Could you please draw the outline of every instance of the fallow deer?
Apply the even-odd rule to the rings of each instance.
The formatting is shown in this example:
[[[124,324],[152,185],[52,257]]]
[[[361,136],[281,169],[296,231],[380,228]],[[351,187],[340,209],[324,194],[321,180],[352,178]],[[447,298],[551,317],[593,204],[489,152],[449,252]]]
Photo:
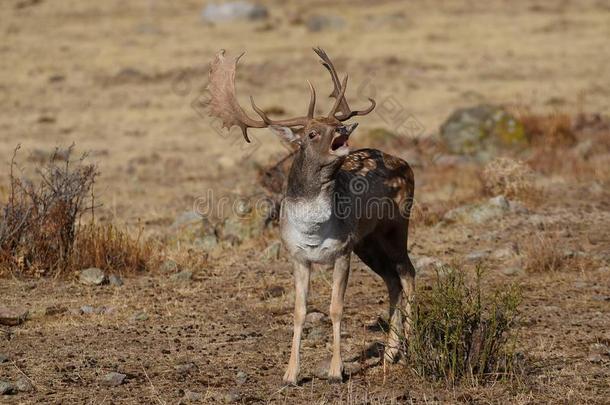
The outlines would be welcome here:
[[[249,143],[247,128],[269,128],[287,142],[293,143],[297,148],[280,211],[280,229],[283,242],[293,261],[295,289],[294,327],[290,358],[283,380],[296,385],[299,371],[300,345],[306,314],[306,303],[312,264],[334,265],[330,314],[333,336],[332,355],[328,376],[330,380],[341,381],[343,369],[340,347],[342,314],[352,251],[384,280],[389,294],[389,333],[384,352],[384,361],[396,360],[401,335],[408,336],[410,325],[409,319],[415,284],[415,270],[408,255],[407,246],[409,214],[414,193],[414,176],[408,162],[374,149],[349,150],[348,141],[357,124],[344,124],[349,118],[369,114],[375,108],[375,101],[369,98],[370,106],[364,110],[351,110],[345,96],[348,75],[341,81],[328,55],[321,48],[314,48],[322,63],[330,73],[334,88],[330,96],[336,100],[327,116],[314,116],[316,97],[315,89],[309,81],[310,99],[306,116],[274,121],[250,99],[253,108],[262,120],[251,119],[238,103],[235,90],[235,74],[238,61],[243,54],[235,58],[225,58],[223,49],[218,53],[210,66],[208,90],[210,98],[208,102],[210,115],[221,120],[224,128],[239,127]],[[408,317],[403,324],[402,313]]]

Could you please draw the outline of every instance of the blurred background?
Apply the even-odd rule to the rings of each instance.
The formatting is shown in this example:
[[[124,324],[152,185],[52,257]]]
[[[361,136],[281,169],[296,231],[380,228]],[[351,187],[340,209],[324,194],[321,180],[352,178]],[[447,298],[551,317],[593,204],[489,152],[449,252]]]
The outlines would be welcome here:
[[[248,180],[250,162],[267,162],[269,154],[283,149],[267,131],[253,131],[256,146],[248,148],[235,136],[216,131],[199,104],[206,84],[208,63],[221,47],[232,56],[247,50],[238,70],[238,95],[249,111],[248,95],[253,94],[261,105],[277,117],[303,114],[308,98],[306,79],[311,80],[323,97],[331,89],[330,79],[310,48],[320,46],[327,50],[342,74],[350,73],[348,95],[354,107],[366,105],[366,96],[373,96],[381,103],[377,112],[362,120],[355,138],[373,128],[383,128],[415,138],[438,133],[440,125],[455,109],[487,103],[528,107],[545,112],[608,112],[610,74],[607,39],[610,35],[609,3],[598,0],[553,2],[536,0],[474,2],[470,1],[285,1],[247,2],[161,1],[147,0],[94,2],[90,1],[6,0],[0,6],[2,42],[0,49],[0,155],[7,165],[15,144],[22,143],[24,155],[43,156],[55,147],[75,143],[78,151],[90,151],[90,157],[100,163],[102,189],[106,213],[131,223],[140,218],[151,220],[190,206],[194,195],[211,185],[221,187],[224,179],[230,179],[230,187]],[[330,102],[321,96],[317,112],[326,112]]]

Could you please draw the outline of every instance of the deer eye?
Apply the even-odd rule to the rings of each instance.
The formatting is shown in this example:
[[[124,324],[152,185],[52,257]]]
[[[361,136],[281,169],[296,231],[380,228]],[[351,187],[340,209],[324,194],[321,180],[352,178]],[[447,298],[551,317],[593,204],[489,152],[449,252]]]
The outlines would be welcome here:
[[[314,139],[319,135],[318,132],[314,131],[310,131],[308,134],[309,139]]]

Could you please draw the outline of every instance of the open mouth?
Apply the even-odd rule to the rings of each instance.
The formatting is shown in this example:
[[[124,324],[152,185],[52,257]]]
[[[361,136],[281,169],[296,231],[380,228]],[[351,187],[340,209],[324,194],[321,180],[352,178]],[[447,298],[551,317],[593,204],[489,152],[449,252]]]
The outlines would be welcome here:
[[[344,147],[348,147],[348,141],[349,135],[347,134],[337,134],[333,139],[331,145],[331,151],[337,151],[340,149]]]

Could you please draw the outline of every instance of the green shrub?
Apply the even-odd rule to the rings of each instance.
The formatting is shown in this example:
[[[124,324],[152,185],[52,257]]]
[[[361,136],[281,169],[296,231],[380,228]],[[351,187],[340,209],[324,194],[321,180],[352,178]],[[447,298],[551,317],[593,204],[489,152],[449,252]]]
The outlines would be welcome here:
[[[467,283],[463,272],[444,266],[437,273],[437,277],[431,288],[418,290],[411,320],[412,329],[406,348],[407,363],[419,376],[436,381],[444,381],[452,385],[463,380],[468,380],[475,385],[486,380],[502,378],[511,378],[515,375],[514,362],[514,336],[511,332],[515,325],[520,295],[515,287],[484,295],[481,283],[482,271],[478,268],[475,282]]]

